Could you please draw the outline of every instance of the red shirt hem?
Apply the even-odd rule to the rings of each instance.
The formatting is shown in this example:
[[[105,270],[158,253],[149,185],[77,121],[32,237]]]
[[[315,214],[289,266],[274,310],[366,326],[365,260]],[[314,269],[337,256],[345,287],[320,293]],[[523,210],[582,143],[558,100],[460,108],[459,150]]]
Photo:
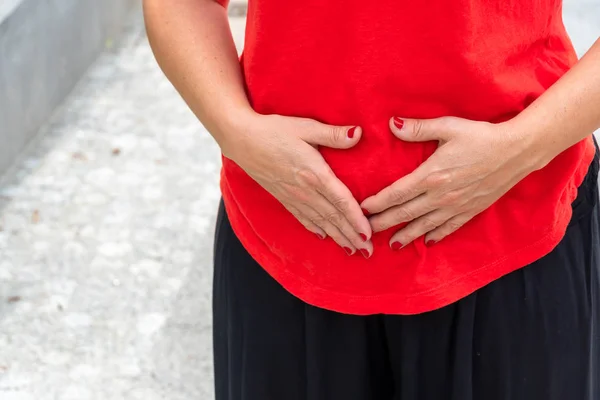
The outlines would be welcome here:
[[[453,280],[423,291],[406,296],[399,293],[390,293],[374,295],[359,295],[323,289],[290,272],[282,262],[268,252],[262,251],[246,238],[255,236],[243,215],[230,209],[237,206],[225,179],[221,179],[221,187],[225,205],[233,229],[242,244],[256,261],[280,284],[290,293],[305,302],[317,307],[342,313],[358,315],[383,314],[418,314],[438,309],[455,302],[509,273],[532,263],[552,251],[564,236],[572,215],[571,207],[566,208],[549,230],[538,239],[499,259],[457,277]],[[588,168],[594,157],[595,148],[590,139],[579,169]],[[585,174],[578,174],[572,181],[578,187],[583,181]]]

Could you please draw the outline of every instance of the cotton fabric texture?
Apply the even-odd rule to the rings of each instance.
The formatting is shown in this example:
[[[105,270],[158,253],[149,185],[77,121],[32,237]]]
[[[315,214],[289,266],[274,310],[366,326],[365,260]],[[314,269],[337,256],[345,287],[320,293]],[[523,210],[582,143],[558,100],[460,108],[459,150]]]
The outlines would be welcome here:
[[[322,155],[359,203],[414,170],[434,152],[437,142],[407,143],[392,136],[387,123],[391,117],[428,118],[451,116],[494,122],[505,121],[517,115],[557,80],[578,60],[562,21],[562,3],[558,0],[432,0],[427,2],[388,0],[303,1],[249,0],[245,49],[240,61],[251,106],[259,113],[313,118],[331,125],[360,125],[364,133],[358,145],[348,150],[321,149]],[[590,136],[557,156],[548,166],[529,175],[492,206],[436,245],[427,248],[422,238],[396,252],[388,245],[394,229],[373,235],[374,254],[368,261],[360,256],[349,257],[332,239],[322,240],[304,228],[274,197],[264,190],[234,162],[224,157],[221,175],[221,189],[232,228],[247,251],[285,289],[308,304],[347,314],[416,314],[440,308],[465,297],[493,281],[543,257],[554,249],[564,236],[571,217],[571,205],[593,157],[594,147]]]
[[[555,400],[597,400],[600,396],[600,246],[600,228],[597,181],[598,160],[596,158],[573,206],[573,214],[564,237],[552,252],[531,264],[506,275],[453,304],[419,315],[379,315],[360,316],[337,313],[309,305],[290,294],[260,267],[246,251],[232,230],[223,207],[219,211],[215,241],[214,308],[214,341],[216,400]]]

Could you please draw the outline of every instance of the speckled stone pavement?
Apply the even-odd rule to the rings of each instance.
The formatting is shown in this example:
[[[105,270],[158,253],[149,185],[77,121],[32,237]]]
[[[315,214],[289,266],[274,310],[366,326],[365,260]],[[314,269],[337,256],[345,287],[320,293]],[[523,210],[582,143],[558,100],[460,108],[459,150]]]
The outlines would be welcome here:
[[[213,399],[210,306],[212,235],[218,195],[219,150],[156,67],[146,40],[140,15],[134,15],[125,37],[101,56],[78,87],[0,184],[0,400],[155,400],[208,400]],[[600,1],[567,0],[566,20],[580,54],[600,35]],[[237,44],[241,44],[244,23],[241,17],[232,18]]]

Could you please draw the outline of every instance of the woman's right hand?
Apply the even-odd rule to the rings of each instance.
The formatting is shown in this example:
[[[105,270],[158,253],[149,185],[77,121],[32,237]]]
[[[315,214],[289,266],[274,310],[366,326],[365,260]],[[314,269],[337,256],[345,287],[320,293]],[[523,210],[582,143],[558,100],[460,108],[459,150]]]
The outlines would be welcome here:
[[[244,128],[237,127],[228,137],[227,144],[220,143],[224,156],[234,161],[259,184],[270,193],[310,231],[322,238],[329,236],[351,256],[358,249],[365,258],[372,256],[373,248],[370,238],[372,234],[370,224],[350,191],[335,175],[318,150],[318,146],[345,149],[352,147],[360,140],[362,133],[361,128],[350,126],[335,126],[327,125],[311,119],[273,115],[255,115],[244,122]]]

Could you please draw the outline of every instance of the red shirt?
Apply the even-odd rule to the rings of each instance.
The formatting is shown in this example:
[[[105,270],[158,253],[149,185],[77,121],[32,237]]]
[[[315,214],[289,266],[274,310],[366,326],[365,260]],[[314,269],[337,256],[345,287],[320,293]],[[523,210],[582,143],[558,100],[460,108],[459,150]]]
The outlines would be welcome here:
[[[452,116],[495,122],[511,119],[539,96],[576,62],[576,55],[563,25],[561,0],[434,0],[426,2],[403,0],[288,1],[278,0],[250,0],[244,53],[241,62],[251,104],[258,113],[314,118],[330,125],[361,125],[365,134],[352,150],[321,149],[322,155],[359,202],[414,170],[435,150],[437,143],[405,143],[393,136],[388,126],[389,117],[425,118]],[[349,257],[331,238],[323,241],[307,230],[234,162],[224,157],[220,183],[226,207],[234,231],[253,258],[287,290],[309,304],[344,313],[357,314],[387,313],[409,314],[429,311],[459,300],[492,281],[549,253],[563,237],[571,215],[571,204],[593,158],[594,148],[591,136],[558,155],[546,168],[532,173],[483,213],[432,247],[426,247],[423,238],[398,251],[390,250],[389,241],[395,229],[373,234],[374,255],[368,260],[358,255]]]

